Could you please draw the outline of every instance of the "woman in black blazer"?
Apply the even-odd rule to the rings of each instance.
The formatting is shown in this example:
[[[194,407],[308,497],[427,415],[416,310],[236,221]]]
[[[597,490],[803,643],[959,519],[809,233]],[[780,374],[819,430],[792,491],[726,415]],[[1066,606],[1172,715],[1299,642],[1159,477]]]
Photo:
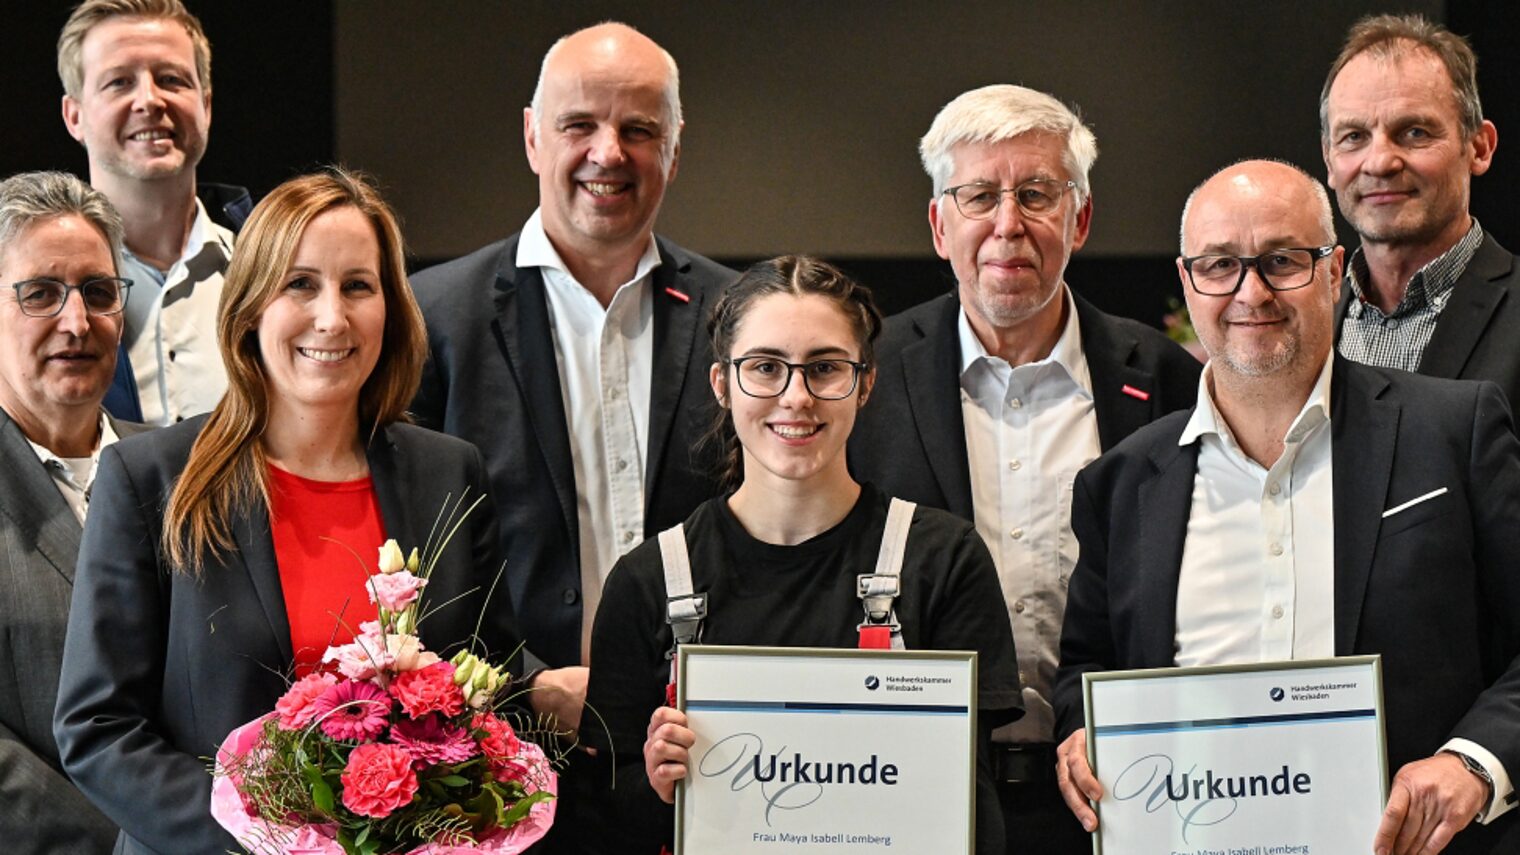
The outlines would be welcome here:
[[[212,414],[120,442],[103,454],[80,554],[54,726],[64,766],[81,790],[124,830],[118,853],[222,853],[238,846],[210,817],[210,759],[228,731],[272,709],[285,690],[296,654],[287,606],[294,551],[278,547],[270,512],[274,469],[313,482],[369,483],[383,533],[406,547],[424,545],[444,504],[485,496],[486,478],[480,453],[470,444],[403,423],[426,352],[424,326],[405,276],[401,237],[390,209],[363,179],[335,170],[292,180],[273,191],[251,214],[226,277],[217,332],[230,388]],[[425,645],[445,655],[472,640],[479,614],[481,646],[498,655],[515,651],[516,639],[506,586],[493,586],[497,532],[489,499],[474,509],[436,566],[424,598],[438,608],[419,627]],[[325,605],[335,643],[349,640],[365,607],[361,570],[353,561],[314,565],[308,560],[300,570],[308,581],[329,573],[355,578],[354,596]],[[378,542],[348,545],[370,562]]]

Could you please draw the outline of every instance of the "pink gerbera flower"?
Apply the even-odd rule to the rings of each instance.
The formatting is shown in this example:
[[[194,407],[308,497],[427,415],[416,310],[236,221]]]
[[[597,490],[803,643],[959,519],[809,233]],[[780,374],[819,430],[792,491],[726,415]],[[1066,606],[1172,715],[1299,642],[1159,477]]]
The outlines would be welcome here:
[[[334,685],[312,703],[312,709],[322,731],[334,740],[359,741],[371,739],[383,732],[389,722],[388,717],[392,701],[385,691],[368,682],[348,680]]]
[[[477,754],[477,747],[469,731],[462,727],[447,725],[438,715],[429,715],[415,720],[404,719],[391,726],[390,737],[392,742],[404,748],[416,761],[417,768],[442,763],[450,764],[462,762]]]

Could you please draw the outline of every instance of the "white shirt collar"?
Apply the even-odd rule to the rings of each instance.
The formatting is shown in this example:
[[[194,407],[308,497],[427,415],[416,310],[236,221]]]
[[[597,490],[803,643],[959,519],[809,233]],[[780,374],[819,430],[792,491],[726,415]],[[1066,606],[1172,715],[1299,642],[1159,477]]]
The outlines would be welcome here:
[[[536,209],[520,231],[515,262],[518,268],[538,267],[554,269],[573,279],[571,272],[549,239],[544,229],[541,209]],[[639,260],[630,282],[637,282],[642,280],[661,263],[656,240],[651,233],[648,245]]]
[[[1076,304],[1067,286],[1062,285],[1062,297],[1069,308],[1061,334],[1048,356],[1029,364],[1033,366],[1053,365],[1061,368],[1086,396],[1091,398],[1093,394],[1090,372],[1083,347]],[[972,367],[985,359],[989,365],[1007,365],[1006,361],[989,353],[971,327],[963,304],[958,311],[958,328],[961,359],[961,374],[963,378]]]
[[[1200,378],[1196,406],[1178,441],[1179,446],[1186,446],[1206,435],[1214,435],[1230,443],[1234,442],[1233,435],[1213,399],[1211,379],[1213,365],[1212,361],[1205,366]],[[1330,387],[1334,353],[1327,355],[1316,381],[1299,413],[1290,425],[1285,441],[1292,443],[1302,439],[1308,431],[1329,420],[1331,416]]]
[[[196,197],[195,202],[196,211],[182,251],[174,266],[184,263],[188,259],[196,257],[207,243],[213,239],[220,243],[229,256],[233,248],[228,239],[223,236],[223,230],[218,228],[211,219],[200,199]],[[123,244],[122,249],[124,257],[140,267],[153,269],[151,265],[144,261]]]

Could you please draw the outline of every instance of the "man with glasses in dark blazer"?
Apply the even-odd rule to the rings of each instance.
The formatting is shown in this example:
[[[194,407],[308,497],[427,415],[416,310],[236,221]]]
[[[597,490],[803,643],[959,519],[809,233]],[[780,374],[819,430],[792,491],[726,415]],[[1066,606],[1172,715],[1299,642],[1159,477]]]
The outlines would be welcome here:
[[[1152,327],[1103,314],[1064,283],[1069,256],[1086,242],[1094,211],[1088,174],[1097,153],[1094,135],[1071,110],[1047,93],[1003,84],[965,92],[944,107],[919,145],[924,165],[934,185],[927,214],[935,247],[955,273],[956,289],[889,320],[878,348],[878,382],[850,440],[853,473],[896,496],[952,511],[973,522],[995,558],[1016,640],[1026,717],[996,732],[998,777],[1010,852],[1089,853],[1092,843],[1063,806],[1055,784],[1054,725],[1050,698],[1066,584],[1077,557],[1068,522],[1072,482],[1078,470],[1139,426],[1192,403],[1200,368],[1196,360]]]

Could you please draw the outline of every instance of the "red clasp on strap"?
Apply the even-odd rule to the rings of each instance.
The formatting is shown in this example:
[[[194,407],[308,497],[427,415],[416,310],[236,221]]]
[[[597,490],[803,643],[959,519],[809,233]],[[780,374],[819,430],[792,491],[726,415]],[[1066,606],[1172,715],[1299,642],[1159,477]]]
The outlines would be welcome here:
[[[886,650],[891,649],[891,627],[887,625],[875,626],[868,625],[859,627],[859,649],[873,649]]]

